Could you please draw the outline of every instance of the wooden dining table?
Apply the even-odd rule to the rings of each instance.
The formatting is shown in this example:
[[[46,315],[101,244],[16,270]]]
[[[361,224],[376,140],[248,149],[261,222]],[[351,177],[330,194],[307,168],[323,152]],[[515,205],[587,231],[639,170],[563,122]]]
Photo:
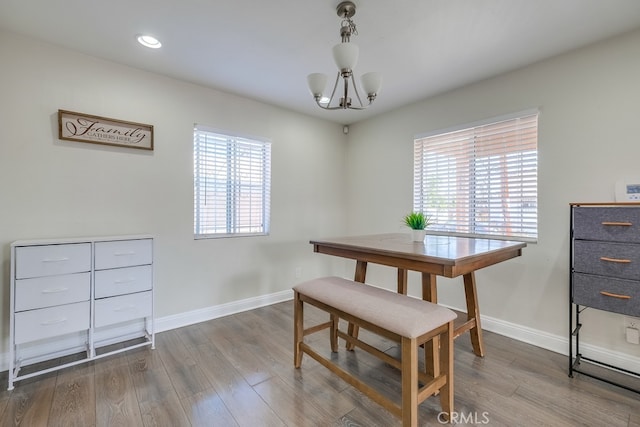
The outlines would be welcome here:
[[[409,234],[394,233],[310,240],[314,252],[356,260],[354,281],[365,283],[368,262],[397,268],[397,292],[407,294],[408,270],[420,272],[422,277],[422,299],[437,303],[436,276],[451,278],[463,276],[467,312],[465,321],[461,324],[457,323],[454,333],[454,339],[469,330],[474,353],[479,356],[484,356],[484,350],[476,285],[475,271],[519,256],[527,243],[493,239],[428,234],[422,242],[413,242]],[[349,333],[357,335],[357,328],[350,325]],[[432,349],[428,352],[437,358],[437,352]]]

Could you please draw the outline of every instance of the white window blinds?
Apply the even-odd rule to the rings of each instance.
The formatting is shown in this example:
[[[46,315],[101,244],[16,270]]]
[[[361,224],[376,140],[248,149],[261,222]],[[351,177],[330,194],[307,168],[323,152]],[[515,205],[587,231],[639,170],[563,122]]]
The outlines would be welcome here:
[[[196,238],[209,237],[227,237],[233,235],[269,234],[270,208],[271,143],[214,132],[197,125],[194,130],[194,233]]]
[[[471,234],[477,236],[491,236],[516,237],[532,240],[537,239],[537,144],[538,112],[519,117],[507,119],[450,132],[419,138],[414,141],[414,210],[426,213],[434,223],[429,229],[459,234]]]

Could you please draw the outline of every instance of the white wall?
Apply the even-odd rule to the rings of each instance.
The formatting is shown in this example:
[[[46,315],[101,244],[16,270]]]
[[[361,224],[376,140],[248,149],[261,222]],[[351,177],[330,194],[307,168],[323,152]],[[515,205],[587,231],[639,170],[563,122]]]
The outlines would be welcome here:
[[[352,234],[398,231],[401,216],[412,209],[412,152],[414,135],[532,108],[539,108],[539,241],[524,248],[522,257],[479,271],[477,277],[481,314],[567,340],[568,328],[569,248],[569,202],[614,201],[614,181],[626,175],[640,176],[640,31],[599,44],[423,101],[351,126],[348,145],[349,219],[348,231]],[[583,328],[583,335],[597,345],[640,357],[640,347],[623,342],[623,318],[589,309],[584,317],[591,320],[591,329]],[[464,307],[461,279],[439,279],[439,294],[441,302],[457,307]],[[374,268],[368,277],[372,282],[394,289],[395,275],[389,269]],[[410,291],[417,295],[420,288],[417,274],[410,277]],[[384,102],[382,91],[378,102]]]
[[[351,126],[348,139],[342,133],[342,127],[257,102],[92,58],[11,34],[0,33],[0,277],[2,288],[0,354],[8,352],[9,243],[17,239],[138,233],[156,235],[157,316],[165,317],[284,290],[301,279],[330,273],[352,275],[353,264],[313,254],[308,241],[312,237],[401,231],[400,217],[412,208],[412,142],[416,134],[534,107],[541,109],[539,145],[539,243],[527,246],[522,257],[479,271],[477,277],[482,315],[553,337],[566,337],[568,328],[568,202],[612,201],[614,182],[624,175],[640,175],[639,113],[640,31],[445,94]],[[192,128],[193,122],[273,140],[272,233],[267,237],[193,241],[192,235]],[[155,151],[146,152],[57,140],[56,110],[65,109],[155,125]],[[583,331],[595,344],[639,357],[640,347],[624,343],[621,317],[592,310],[584,316],[596,324],[595,332]],[[463,295],[460,279],[439,279],[439,297],[445,304],[462,307]],[[370,266],[369,281],[394,289],[395,272],[387,268]],[[417,273],[410,273],[410,290],[417,295],[419,287]],[[302,267],[302,278],[295,278],[295,267]]]
[[[345,137],[340,126],[228,94],[129,68],[7,33],[0,33],[0,255],[0,280],[2,300],[0,307],[0,355],[8,352],[10,242],[21,239],[149,233],[156,236],[156,315],[163,317],[290,289],[296,281],[328,273],[332,262],[314,255],[309,239],[316,236],[345,234]],[[193,240],[193,171],[192,146],[194,122],[229,131],[271,139],[272,143],[272,217],[271,236],[199,240]],[[155,148],[153,152],[58,140],[56,112],[60,109],[155,125]],[[296,267],[301,267],[301,278],[295,277]]]

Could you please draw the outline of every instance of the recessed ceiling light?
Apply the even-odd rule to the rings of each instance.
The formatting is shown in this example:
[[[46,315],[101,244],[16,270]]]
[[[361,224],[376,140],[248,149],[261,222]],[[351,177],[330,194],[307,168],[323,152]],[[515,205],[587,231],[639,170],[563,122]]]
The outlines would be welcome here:
[[[155,49],[160,48],[162,45],[159,40],[154,37],[153,36],[140,34],[141,35],[137,35],[137,41],[144,46],[147,47]]]

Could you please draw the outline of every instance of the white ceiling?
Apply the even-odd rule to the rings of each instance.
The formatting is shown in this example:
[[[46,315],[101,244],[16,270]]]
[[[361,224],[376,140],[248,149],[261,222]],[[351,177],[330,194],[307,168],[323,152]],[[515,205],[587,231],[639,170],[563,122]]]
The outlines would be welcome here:
[[[0,29],[30,36],[97,57],[255,99],[337,122],[348,124],[451,89],[498,74],[640,27],[640,0],[355,0],[357,11],[353,19],[360,33],[351,40],[360,46],[360,58],[355,70],[356,77],[369,70],[383,73],[383,85],[375,104],[366,111],[323,111],[316,106],[307,88],[306,75],[312,72],[336,73],[330,49],[339,41],[340,20],[335,11],[339,0],[0,0]],[[135,35],[150,32],[163,42],[161,50],[151,50],[136,44]]]

